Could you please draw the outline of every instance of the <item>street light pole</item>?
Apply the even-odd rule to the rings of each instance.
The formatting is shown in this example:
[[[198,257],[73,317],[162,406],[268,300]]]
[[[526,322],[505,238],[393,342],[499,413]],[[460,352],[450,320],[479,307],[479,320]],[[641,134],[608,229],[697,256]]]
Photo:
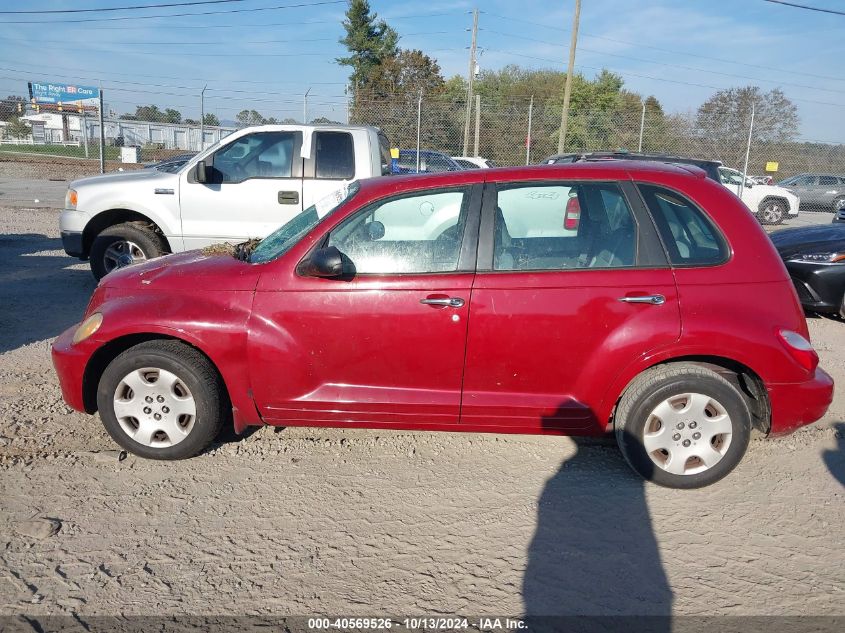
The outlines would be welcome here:
[[[574,71],[574,65],[577,42],[577,38],[580,16],[581,0],[575,0],[575,9],[571,39],[569,56],[568,67],[565,83],[563,107],[561,117],[561,123],[558,147],[558,153],[563,153],[564,149],[568,120],[568,112],[570,100],[572,78]]]
[[[207,83],[201,91],[201,109],[200,126],[200,130],[199,149],[201,152],[204,148],[204,94],[207,88]]]

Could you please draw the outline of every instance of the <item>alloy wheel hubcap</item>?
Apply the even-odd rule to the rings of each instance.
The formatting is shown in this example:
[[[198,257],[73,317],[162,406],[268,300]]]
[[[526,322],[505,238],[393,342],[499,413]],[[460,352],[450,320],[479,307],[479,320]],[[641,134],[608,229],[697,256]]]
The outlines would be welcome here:
[[[661,469],[675,475],[690,475],[706,471],[716,465],[725,455],[730,445],[732,436],[732,421],[722,404],[710,396],[698,393],[685,393],[672,396],[656,406],[647,419],[643,434],[643,445],[651,460]]]
[[[190,391],[180,378],[167,370],[147,367],[135,370],[124,376],[116,388],[113,399],[114,412],[122,430],[133,440],[145,446],[160,448],[172,446],[184,440],[190,433],[196,421],[196,403]]]
[[[782,212],[779,206],[775,205],[769,205],[764,208],[764,213],[763,211],[764,219],[768,222],[775,222],[779,220],[782,216]]]
[[[119,240],[114,242],[106,249],[103,259],[106,271],[110,272],[115,269],[148,260],[143,250],[134,242],[126,240]]]

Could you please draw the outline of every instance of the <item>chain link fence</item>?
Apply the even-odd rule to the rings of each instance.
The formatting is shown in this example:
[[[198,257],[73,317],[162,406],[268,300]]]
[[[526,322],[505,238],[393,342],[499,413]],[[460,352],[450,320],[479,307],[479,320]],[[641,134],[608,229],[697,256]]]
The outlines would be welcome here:
[[[221,125],[202,125],[189,119],[179,123],[134,120],[104,112],[102,147],[100,141],[100,114],[95,108],[35,109],[27,102],[0,100],[0,163],[33,167],[33,174],[44,172],[65,178],[99,173],[101,153],[106,171],[135,168],[180,154],[193,153],[220,140],[239,127],[220,114]],[[385,98],[358,98],[334,105],[334,117],[318,119],[379,126],[394,145],[404,149],[420,148],[455,155],[483,156],[501,166],[534,164],[557,152],[560,117],[560,104],[533,100],[510,101],[474,99],[468,113],[466,100],[408,96]],[[575,110],[569,116],[565,150],[569,152],[612,150],[639,151],[719,160],[729,167],[743,169],[749,129],[731,131],[730,136],[709,134],[697,126],[693,113],[669,114],[636,107],[625,111]],[[786,141],[765,141],[753,136],[748,171],[754,175],[764,175],[767,162],[779,162],[778,172],[771,174],[776,181],[803,172],[845,174],[845,145],[800,140]]]

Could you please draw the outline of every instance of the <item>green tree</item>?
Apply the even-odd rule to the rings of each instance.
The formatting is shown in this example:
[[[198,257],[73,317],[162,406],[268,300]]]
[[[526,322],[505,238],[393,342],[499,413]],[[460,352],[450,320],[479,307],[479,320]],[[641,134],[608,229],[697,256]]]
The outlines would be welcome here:
[[[171,123],[176,124],[180,123],[182,119],[181,113],[177,110],[171,108],[167,108],[163,114],[163,122]]]
[[[8,138],[17,139],[23,139],[28,137],[31,133],[31,129],[28,123],[16,116],[14,116],[8,119],[7,124],[4,128],[4,136]]]
[[[718,91],[699,107],[696,117],[696,123],[700,136],[711,141],[711,151],[715,157],[732,166],[741,165],[745,152],[753,106],[754,118],[752,142],[787,142],[793,140],[797,132],[799,121],[796,107],[778,87],[765,93],[755,85]]]
[[[377,14],[371,12],[368,0],[350,0],[343,26],[347,35],[339,41],[349,52],[349,56],[336,59],[339,64],[351,67],[350,81],[356,90],[368,88],[374,72],[384,61],[396,56],[399,36],[384,20],[379,20]]]
[[[266,124],[267,120],[260,113],[255,110],[248,110],[244,109],[237,114],[235,118],[239,127],[243,127]]]
[[[211,126],[220,126],[220,122],[218,117],[212,113],[206,113],[203,118],[204,125]]]
[[[0,120],[6,121],[20,116],[26,113],[26,102],[23,97],[10,95],[0,102]]]
[[[319,117],[312,120],[310,124],[318,125],[329,124],[340,124],[340,122],[332,120],[326,117]]]
[[[165,114],[155,105],[148,105],[146,106],[137,106],[134,118],[140,121],[157,122],[161,122],[165,121]]]

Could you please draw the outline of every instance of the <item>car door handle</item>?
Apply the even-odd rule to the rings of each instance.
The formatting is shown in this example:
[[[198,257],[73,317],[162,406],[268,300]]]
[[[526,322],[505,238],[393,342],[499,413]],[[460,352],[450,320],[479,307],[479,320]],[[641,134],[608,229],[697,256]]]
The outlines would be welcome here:
[[[299,204],[299,191],[278,191],[278,204]]]
[[[419,300],[421,304],[457,308],[463,307],[465,303],[464,299],[456,297],[447,297],[443,298],[427,298]]]
[[[662,305],[666,302],[665,296],[658,294],[653,295],[628,297],[621,297],[617,300],[627,303],[638,303],[654,305]]]

